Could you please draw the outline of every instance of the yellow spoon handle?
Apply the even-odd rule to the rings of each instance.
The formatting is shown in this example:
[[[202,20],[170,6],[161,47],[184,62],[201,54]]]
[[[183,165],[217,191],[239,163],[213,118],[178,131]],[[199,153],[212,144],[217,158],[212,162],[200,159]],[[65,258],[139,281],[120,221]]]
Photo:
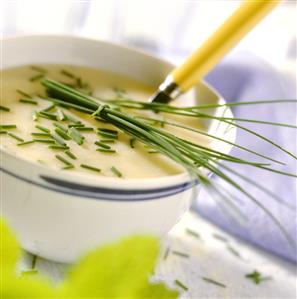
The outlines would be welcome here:
[[[241,6],[225,21],[221,27],[217,29],[211,37],[199,48],[190,55],[182,65],[173,70],[169,76],[171,76],[171,80],[176,83],[180,90],[180,92],[185,92],[195,84],[214,67],[225,54],[231,49],[254,27],[281,1],[279,0],[244,0]]]

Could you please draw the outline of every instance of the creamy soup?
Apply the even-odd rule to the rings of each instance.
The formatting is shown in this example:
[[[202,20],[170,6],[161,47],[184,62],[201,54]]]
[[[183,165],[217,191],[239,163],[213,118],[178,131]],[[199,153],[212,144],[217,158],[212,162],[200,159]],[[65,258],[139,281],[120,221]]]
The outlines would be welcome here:
[[[76,84],[80,80],[79,85],[83,87],[86,92],[92,91],[92,96],[108,99],[114,99],[117,95],[131,98],[136,100],[147,101],[155,90],[150,86],[113,73],[90,68],[64,65],[44,65],[37,67],[29,66],[7,69],[2,72],[2,85],[0,118],[1,132],[1,148],[21,158],[43,164],[53,168],[69,172],[78,172],[107,177],[116,176],[123,178],[148,178],[166,176],[180,173],[185,170],[174,162],[144,145],[139,141],[131,142],[131,137],[109,124],[94,120],[91,116],[74,110],[70,110],[59,107],[54,107],[46,112],[59,115],[63,111],[66,115],[74,117],[87,127],[95,128],[92,132],[78,129],[80,134],[85,137],[83,144],[79,145],[73,140],[64,140],[72,154],[67,155],[64,148],[53,148],[54,143],[41,142],[40,139],[52,140],[51,135],[55,133],[54,123],[59,123],[67,127],[74,123],[69,120],[60,120],[56,121],[41,117],[33,117],[35,112],[51,107],[52,102],[41,98],[45,95],[44,87],[40,83],[43,69],[47,70],[45,76],[67,84]],[[192,127],[202,129],[203,127],[199,120],[194,118],[188,118],[160,113],[156,114],[150,111],[142,112],[125,109],[127,113],[154,117],[182,123]],[[209,141],[204,137],[192,132],[165,125],[163,129],[181,137],[200,144],[208,145]],[[105,140],[110,138],[96,134],[97,128],[106,128],[118,131],[117,139],[106,141],[110,151],[105,151],[104,147],[96,145],[96,141]],[[67,164],[57,158],[56,154],[72,163],[75,168],[63,169]],[[81,163],[101,170],[99,171],[81,167]],[[40,140],[23,145],[21,140],[30,141],[34,139]],[[16,125],[17,128],[7,128],[6,125]],[[44,132],[37,126],[47,129]],[[99,148],[104,150],[97,152]],[[5,111],[7,107],[10,111]]]

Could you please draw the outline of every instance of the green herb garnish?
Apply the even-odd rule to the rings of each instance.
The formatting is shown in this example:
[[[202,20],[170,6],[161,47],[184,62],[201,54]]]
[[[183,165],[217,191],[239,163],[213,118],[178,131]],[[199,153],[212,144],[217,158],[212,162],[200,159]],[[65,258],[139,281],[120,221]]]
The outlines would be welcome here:
[[[47,70],[39,66],[31,65],[33,66],[30,66],[31,69],[37,71],[41,73],[47,73]]]
[[[78,77],[72,73],[68,71],[63,69],[62,71],[61,69],[61,74],[62,74],[72,79],[76,79]]]
[[[123,175],[122,174],[116,167],[112,166],[111,169],[111,170],[113,173],[114,174],[118,177],[122,177]]]
[[[54,122],[53,125],[66,133],[67,133],[68,129],[65,125],[62,124],[57,122]]]
[[[273,278],[269,276],[263,277],[261,273],[256,270],[254,270],[254,271],[245,275],[245,277],[251,280],[256,284],[261,284],[259,283],[266,280],[270,280]]]
[[[30,99],[32,98],[32,96],[25,92],[21,90],[18,89],[16,90],[18,94],[19,93],[21,95]]]
[[[3,130],[0,130],[0,134],[7,134],[7,131]]]
[[[42,111],[48,112],[54,109],[55,107],[56,109],[56,105],[54,104],[51,105],[43,109]]]
[[[21,146],[30,144],[34,143],[34,140],[32,140],[23,142],[17,144],[17,146]]]
[[[6,107],[2,105],[0,105],[0,110],[8,112],[10,111],[10,108]]]
[[[47,148],[51,149],[58,150],[67,150],[70,148],[67,146],[59,145],[57,144],[53,144],[55,145],[51,145]]]
[[[195,231],[189,228],[186,228],[186,232],[187,234],[192,236],[196,238],[201,240],[201,238],[198,232]]]
[[[185,258],[189,258],[189,255],[185,253],[178,251],[173,250],[172,252],[171,250],[172,254]]]
[[[74,128],[76,128],[76,130],[81,131],[94,131],[94,128],[92,127],[81,127],[79,126]]]
[[[58,127],[55,129],[55,132],[61,137],[66,140],[70,140],[71,138],[66,132]]]
[[[170,252],[170,248],[168,246],[165,251],[163,259],[166,260]]]
[[[214,280],[206,277],[202,277],[203,280],[205,281],[221,287],[224,288],[226,288],[226,284],[225,286],[224,284]]]
[[[16,129],[17,127],[17,126],[13,124],[11,125],[0,125],[0,129]]]
[[[106,149],[110,149],[112,148],[108,145],[100,141],[95,141],[95,143],[96,145]]]
[[[96,151],[106,153],[116,153],[116,151],[112,149],[99,148],[97,149],[96,150]]]
[[[179,280],[177,278],[174,282],[174,283],[185,291],[188,291],[188,287]]]
[[[37,111],[33,111],[32,113],[32,117],[33,121],[38,121],[38,116],[39,116]]]
[[[51,139],[33,139],[34,142],[43,143],[50,144],[54,144],[55,142],[55,140]]]
[[[73,169],[74,167],[74,165],[68,165],[64,167],[61,169],[66,170]]]
[[[35,125],[35,129],[36,128],[46,133],[50,133],[50,130],[49,129],[39,125]]]
[[[116,141],[113,139],[101,139],[100,142],[103,143],[113,143]]]
[[[36,133],[34,132],[30,134],[35,137],[40,137],[51,138],[52,137],[51,134],[47,133],[38,133],[40,132]]]
[[[101,169],[88,165],[84,164],[81,164],[80,167],[83,168],[97,172],[101,172]]]
[[[27,104],[38,105],[38,102],[33,100],[27,99],[20,99],[19,102]]]
[[[131,148],[135,148],[135,146],[136,138],[131,138],[129,142]]]
[[[237,257],[241,258],[241,256],[239,252],[231,246],[229,245],[228,244],[227,248],[231,253]]]
[[[268,138],[238,123],[243,122],[258,123],[264,125],[282,126],[296,129],[297,126],[283,123],[275,123],[258,120],[226,117],[213,115],[202,112],[204,105],[200,105],[189,107],[177,107],[173,105],[143,102],[126,99],[114,100],[104,102],[98,98],[94,98],[53,80],[45,79],[41,82],[46,88],[49,95],[54,94],[56,99],[47,99],[66,108],[74,109],[92,116],[96,120],[100,121],[102,120],[114,126],[118,129],[145,144],[176,162],[187,170],[191,177],[203,184],[209,192],[214,192],[220,196],[220,203],[227,205],[228,195],[222,187],[221,183],[210,179],[205,173],[203,169],[210,171],[237,190],[263,210],[273,221],[282,232],[292,246],[294,242],[286,230],[276,217],[256,198],[249,192],[242,187],[239,182],[232,177],[235,175],[266,192],[269,192],[263,187],[258,187],[258,184],[248,177],[239,174],[233,169],[226,165],[225,161],[233,163],[249,165],[263,170],[277,173],[296,178],[297,174],[282,171],[268,165],[264,162],[260,163],[242,159],[231,154],[226,154],[217,150],[197,144],[176,136],[165,130],[146,123],[155,119],[151,117],[142,117],[128,114],[117,111],[117,108],[122,107],[126,109],[146,110],[184,116],[198,119],[215,120],[237,128],[246,132],[261,140],[266,142],[295,159],[297,159],[296,155],[285,149]],[[201,131],[176,123],[162,120],[163,124],[176,127],[197,133],[238,147],[242,150],[249,152],[275,163],[282,164],[284,163],[276,160],[224,139],[208,133],[202,130]],[[235,213],[241,217],[245,217],[235,205],[229,206],[229,210],[232,208]],[[212,104],[212,108],[228,106],[227,104]],[[112,134],[107,137],[102,135],[108,139],[116,139],[118,135]],[[100,130],[96,134],[108,133]],[[291,100],[290,103],[296,103],[297,100]],[[280,103],[284,103],[288,101],[277,101]],[[241,102],[240,105],[247,104]],[[273,199],[277,200],[274,195]]]
[[[223,236],[216,233],[214,233],[212,234],[213,238],[214,238],[223,242],[227,243],[228,241],[228,239]]]
[[[65,146],[67,145],[63,138],[62,139],[59,135],[55,134],[52,134],[52,138],[60,145]]]
[[[82,145],[84,140],[84,137],[73,127],[71,127],[70,129],[69,127],[68,134],[78,145]]]
[[[44,74],[38,74],[33,76],[29,79],[31,82],[34,82],[39,80],[43,78],[44,78]]]
[[[81,124],[81,121],[77,119],[73,116],[69,114],[67,114],[63,112],[64,115],[67,120],[73,123],[77,124]]]
[[[52,113],[41,110],[41,111],[38,112],[38,116],[48,119],[53,120],[57,120],[57,115],[56,115]]]
[[[73,164],[71,163],[63,157],[59,155],[55,155],[56,158],[67,166],[69,166]]]
[[[67,155],[72,159],[74,159],[74,160],[78,158],[69,150],[66,150],[65,153]]]
[[[17,140],[21,142],[25,142],[23,141],[25,140],[20,137],[10,132],[7,132],[8,135]]]

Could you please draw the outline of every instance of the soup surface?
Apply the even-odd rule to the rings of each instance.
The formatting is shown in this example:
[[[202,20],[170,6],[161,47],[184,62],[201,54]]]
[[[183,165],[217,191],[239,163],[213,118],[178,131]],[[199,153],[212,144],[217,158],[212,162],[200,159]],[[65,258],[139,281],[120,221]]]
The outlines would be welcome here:
[[[1,148],[19,157],[68,172],[77,172],[91,175],[111,177],[117,176],[122,178],[149,178],[166,176],[181,173],[184,169],[168,158],[154,151],[138,141],[133,139],[110,124],[100,122],[89,115],[80,112],[59,107],[51,107],[53,103],[45,99],[45,91],[40,81],[44,76],[71,85],[77,85],[85,92],[90,93],[96,97],[107,99],[114,99],[118,97],[125,97],[143,101],[147,101],[154,91],[153,87],[144,84],[116,74],[91,68],[63,65],[42,65],[40,66],[29,66],[7,69],[2,72],[2,84],[0,117],[1,135]],[[84,138],[83,144],[79,145],[72,139],[64,141],[69,149],[70,155],[65,154],[65,148],[56,148],[60,146],[51,135],[62,137],[55,132],[58,123],[69,129],[72,125],[76,126],[79,120],[87,129],[80,129],[79,125],[75,128]],[[121,111],[134,114],[169,120],[195,128],[204,129],[198,119],[165,114],[160,113],[156,114],[151,111],[139,111],[126,109]],[[162,128],[178,136],[203,145],[209,145],[209,140],[195,133],[166,125]],[[107,134],[99,135],[95,132],[100,128],[118,131],[117,138],[111,138]],[[59,116],[57,121],[45,117],[36,115],[43,109],[48,113]],[[75,167],[69,168],[64,162],[58,159],[57,154]],[[103,141],[107,146],[96,145],[95,141]],[[97,169],[81,168],[81,164],[94,167]],[[27,144],[21,144],[27,141],[38,140]],[[16,128],[10,128],[6,125],[16,125]],[[42,131],[41,127],[46,130]],[[107,147],[108,151],[104,151]]]

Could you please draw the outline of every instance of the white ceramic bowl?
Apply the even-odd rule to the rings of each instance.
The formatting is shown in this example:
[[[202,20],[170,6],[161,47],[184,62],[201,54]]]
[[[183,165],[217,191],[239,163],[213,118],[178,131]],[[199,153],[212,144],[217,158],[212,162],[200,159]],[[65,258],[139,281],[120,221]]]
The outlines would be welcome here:
[[[23,248],[30,252],[49,259],[62,262],[73,262],[84,252],[95,246],[133,234],[144,233],[161,236],[172,228],[190,206],[192,191],[189,187],[189,180],[187,174],[183,174],[155,179],[131,179],[101,178],[71,174],[51,169],[16,157],[1,149],[1,190],[2,212],[18,235]],[[173,67],[170,63],[144,53],[110,43],[82,38],[63,36],[26,36],[3,39],[3,68],[32,64],[55,63],[88,66],[118,73],[158,86]],[[201,83],[196,90],[196,102],[223,102],[219,95],[205,83]],[[211,122],[208,127],[219,136],[234,142],[235,131],[226,133],[226,125]],[[221,143],[219,148],[226,153],[231,149],[227,146],[223,148]]]

